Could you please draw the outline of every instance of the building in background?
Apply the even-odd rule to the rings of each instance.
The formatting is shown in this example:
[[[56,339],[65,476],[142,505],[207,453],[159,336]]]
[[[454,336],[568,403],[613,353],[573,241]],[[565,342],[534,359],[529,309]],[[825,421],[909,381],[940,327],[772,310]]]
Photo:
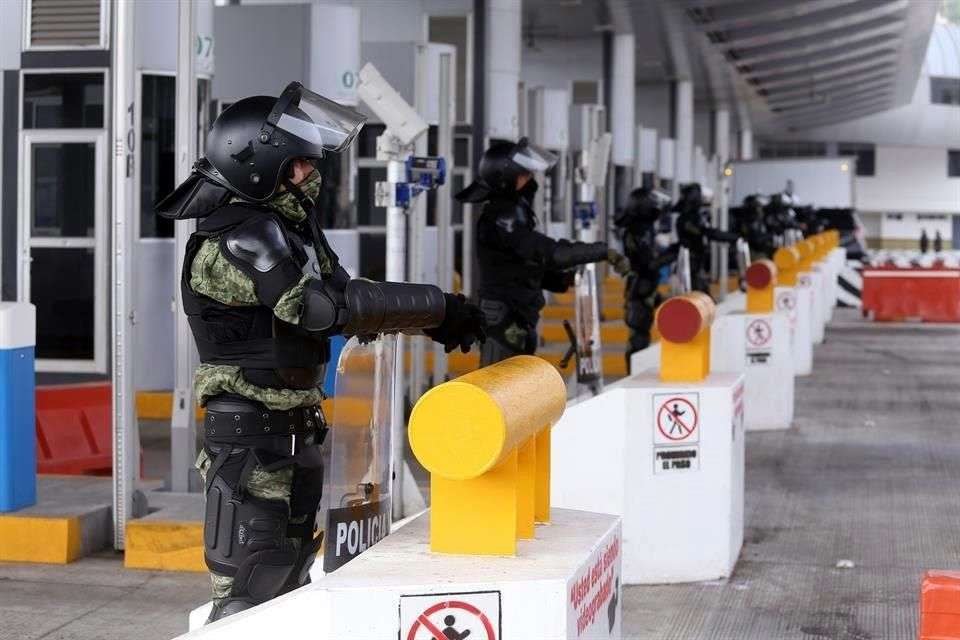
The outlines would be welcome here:
[[[869,248],[916,249],[923,230],[932,238],[939,232],[946,248],[960,246],[960,25],[940,15],[934,25],[921,72],[910,103],[887,111],[827,126],[789,131],[780,136],[758,140],[758,156],[766,157],[856,156],[856,201]],[[802,198],[804,189],[801,183],[797,189]]]

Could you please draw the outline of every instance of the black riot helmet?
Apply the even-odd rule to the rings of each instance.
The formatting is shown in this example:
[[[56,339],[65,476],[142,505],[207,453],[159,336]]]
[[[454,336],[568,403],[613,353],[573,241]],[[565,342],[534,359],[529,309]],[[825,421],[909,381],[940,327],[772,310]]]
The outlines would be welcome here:
[[[498,142],[493,144],[484,152],[479,165],[476,179],[467,187],[455,195],[456,199],[465,202],[482,202],[495,195],[513,195],[517,192],[516,188],[517,178],[522,175],[548,170],[557,163],[557,155],[530,142],[524,137],[515,143],[507,142]]]
[[[636,225],[645,229],[653,226],[661,216],[663,203],[658,199],[650,189],[644,187],[635,189],[629,194],[627,201],[620,213],[615,217],[614,225],[627,228]]]
[[[298,82],[291,82],[279,97],[255,96],[240,100],[229,107],[216,119],[207,137],[205,156],[196,166],[197,171],[245,199],[256,202],[266,201],[275,195],[283,181],[288,164],[295,158],[321,159],[326,151],[339,152],[348,147],[364,125],[367,117],[350,108],[338,104],[305,88]]]

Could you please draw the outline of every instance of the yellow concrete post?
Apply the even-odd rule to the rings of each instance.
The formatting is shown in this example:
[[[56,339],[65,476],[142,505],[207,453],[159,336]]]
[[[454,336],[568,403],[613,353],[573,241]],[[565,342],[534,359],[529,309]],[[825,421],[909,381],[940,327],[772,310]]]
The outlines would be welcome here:
[[[549,500],[539,495],[549,492],[549,447],[545,447],[546,477],[539,459],[542,433],[549,439],[549,428],[562,415],[566,400],[566,387],[560,373],[548,361],[532,356],[517,356],[437,386],[423,395],[414,408],[409,425],[410,444],[416,457],[431,474],[430,546],[433,551],[466,554],[515,555],[517,537],[533,537],[533,523],[537,516],[537,505],[549,507]]]
[[[777,284],[777,268],[774,262],[766,259],[753,262],[746,270],[745,278],[747,286],[747,313],[769,313],[774,311],[774,291]]]
[[[537,464],[536,457],[536,436],[532,436],[519,447],[518,456],[518,497],[517,520],[517,534],[519,539],[532,539],[534,535],[536,493],[536,468]]]
[[[715,313],[715,304],[709,296],[700,292],[692,292],[671,298],[662,304],[656,311],[655,324],[661,336],[661,355],[659,373],[661,380],[667,382],[694,382],[703,380],[710,372],[710,329]]]
[[[798,273],[807,272],[812,269],[815,258],[815,247],[813,241],[809,239],[798,242],[795,246],[799,253]]]
[[[795,247],[781,247],[774,253],[774,261],[777,268],[777,274],[778,284],[785,286],[796,286],[800,260],[800,255],[799,250]]]
[[[543,429],[536,435],[536,481],[535,504],[535,521],[542,524],[550,522],[550,485],[551,463],[551,430]]]

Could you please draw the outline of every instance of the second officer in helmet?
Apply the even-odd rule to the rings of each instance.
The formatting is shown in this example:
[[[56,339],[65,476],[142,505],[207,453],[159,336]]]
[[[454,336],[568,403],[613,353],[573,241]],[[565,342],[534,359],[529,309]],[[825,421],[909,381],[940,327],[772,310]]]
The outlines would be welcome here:
[[[314,520],[321,497],[323,475],[320,447],[325,426],[320,410],[322,369],[329,358],[329,336],[340,334],[371,338],[382,332],[423,332],[449,349],[467,349],[484,335],[481,312],[463,299],[428,285],[350,279],[323,235],[314,206],[322,178],[312,164],[325,153],[345,150],[363,125],[365,117],[291,82],[280,97],[255,96],[238,101],[218,116],[207,138],[205,157],[198,162],[194,174],[158,205],[158,213],[174,219],[199,218],[198,227],[186,246],[181,285],[183,302],[202,362],[195,375],[195,391],[206,410],[203,449],[196,463],[206,483],[205,558],[213,584],[212,620],[246,609],[304,584],[323,537],[314,534]]]
[[[535,353],[538,341],[536,329],[545,300],[543,291],[564,292],[573,284],[575,266],[609,259],[617,272],[626,273],[629,269],[629,261],[602,242],[587,243],[553,239],[537,230],[537,215],[532,207],[538,186],[533,173],[546,171],[557,162],[556,155],[535,145],[524,138],[517,142],[496,142],[483,154],[475,182],[456,195],[457,200],[484,204],[477,223],[476,245],[479,274],[478,298],[487,323],[487,339],[481,350],[481,364],[485,366],[514,355]]]

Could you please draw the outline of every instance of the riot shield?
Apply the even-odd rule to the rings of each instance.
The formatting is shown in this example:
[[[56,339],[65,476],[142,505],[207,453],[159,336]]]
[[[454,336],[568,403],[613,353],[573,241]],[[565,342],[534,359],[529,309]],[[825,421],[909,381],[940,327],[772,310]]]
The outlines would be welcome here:
[[[751,260],[749,244],[742,238],[738,238],[736,242],[736,250],[737,264],[740,278],[745,277],[746,271],[751,264]]]
[[[576,377],[578,385],[587,386],[594,394],[599,393],[603,385],[602,356],[599,310],[599,304],[596,263],[591,263],[578,268],[575,278],[575,290],[574,294],[575,308]]]
[[[689,248],[681,247],[678,252],[677,259],[675,263],[672,281],[674,294],[677,295],[691,292],[692,285]]]
[[[323,571],[327,573],[335,570],[389,534],[391,525],[391,449],[390,410],[394,384],[394,370],[397,365],[396,336],[382,335],[375,340],[362,345],[356,338],[350,339],[341,351],[337,366],[332,418],[327,441],[328,460],[325,466],[324,498],[318,518],[325,530]]]

